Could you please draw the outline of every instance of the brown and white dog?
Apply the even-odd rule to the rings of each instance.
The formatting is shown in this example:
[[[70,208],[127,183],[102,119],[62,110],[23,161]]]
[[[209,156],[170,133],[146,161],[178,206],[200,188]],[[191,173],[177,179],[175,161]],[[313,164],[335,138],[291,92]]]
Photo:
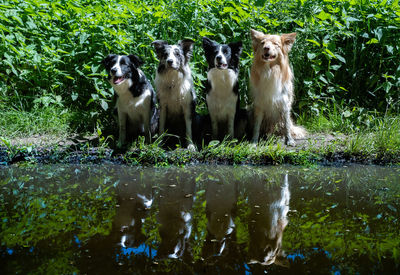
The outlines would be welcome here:
[[[251,93],[253,100],[253,132],[252,141],[256,143],[260,136],[275,133],[285,136],[285,144],[295,146],[294,138],[300,138],[304,137],[306,133],[305,129],[294,125],[291,119],[291,111],[294,98],[293,75],[289,62],[289,53],[292,47],[296,37],[296,33],[277,35],[266,34],[252,29],[251,34],[254,57],[250,75]]]

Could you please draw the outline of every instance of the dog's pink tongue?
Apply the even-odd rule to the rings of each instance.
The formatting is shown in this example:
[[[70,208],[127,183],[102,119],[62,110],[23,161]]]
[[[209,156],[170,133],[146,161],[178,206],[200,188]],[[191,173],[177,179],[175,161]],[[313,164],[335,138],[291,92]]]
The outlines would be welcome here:
[[[114,77],[114,84],[118,84],[118,83],[122,82],[123,78],[124,77]]]

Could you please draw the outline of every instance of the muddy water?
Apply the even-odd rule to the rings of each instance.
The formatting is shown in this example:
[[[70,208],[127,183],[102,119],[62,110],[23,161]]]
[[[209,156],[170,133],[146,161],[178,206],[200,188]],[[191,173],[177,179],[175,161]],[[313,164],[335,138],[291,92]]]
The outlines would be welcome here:
[[[0,274],[33,273],[46,274],[132,274],[165,273],[188,274],[260,274],[264,273],[297,274],[307,273],[316,274],[398,274],[400,259],[400,168],[367,166],[301,168],[287,166],[271,167],[198,166],[182,168],[133,168],[122,166],[60,166],[0,167],[0,218],[1,224]]]

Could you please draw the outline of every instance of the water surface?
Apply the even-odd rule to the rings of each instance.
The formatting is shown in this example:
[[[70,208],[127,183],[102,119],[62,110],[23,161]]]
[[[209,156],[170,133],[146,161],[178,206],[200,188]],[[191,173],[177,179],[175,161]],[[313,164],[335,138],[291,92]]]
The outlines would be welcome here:
[[[1,223],[0,274],[48,273],[53,274],[86,273],[90,274],[147,273],[212,274],[251,274],[274,273],[295,274],[307,273],[318,274],[398,274],[400,258],[400,167],[363,166],[303,168],[287,166],[267,167],[198,166],[182,168],[137,168],[109,165],[93,166],[54,165],[26,167],[0,167],[0,217]]]

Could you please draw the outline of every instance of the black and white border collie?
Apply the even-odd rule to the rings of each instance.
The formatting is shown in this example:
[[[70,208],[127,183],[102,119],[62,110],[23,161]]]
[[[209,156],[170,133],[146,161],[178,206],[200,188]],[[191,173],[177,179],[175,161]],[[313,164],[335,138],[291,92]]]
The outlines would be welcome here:
[[[144,74],[139,68],[143,63],[136,55],[121,55],[111,54],[101,61],[105,67],[108,74],[108,79],[118,97],[116,105],[118,113],[118,119],[119,133],[118,146],[120,147],[126,144],[127,140],[127,135],[135,139],[139,135],[144,135],[147,143],[150,142],[152,133],[156,130],[157,124],[156,105],[155,96],[153,88],[149,81]]]
[[[222,139],[227,135],[234,137],[234,131],[235,118],[239,109],[239,85],[238,81],[239,67],[239,58],[242,51],[242,41],[226,44],[220,44],[206,37],[203,37],[203,46],[208,66],[207,82],[205,86],[206,100],[211,120],[212,130],[212,135],[213,139]]]
[[[156,73],[155,82],[155,86],[160,107],[159,133],[160,135],[167,130],[169,134],[174,134],[181,138],[187,138],[188,149],[196,150],[192,140],[192,123],[195,113],[195,107],[196,95],[194,89],[191,71],[189,63],[192,54],[194,41],[189,39],[185,39],[174,45],[170,45],[165,41],[157,40],[152,43],[158,58],[160,62]]]

